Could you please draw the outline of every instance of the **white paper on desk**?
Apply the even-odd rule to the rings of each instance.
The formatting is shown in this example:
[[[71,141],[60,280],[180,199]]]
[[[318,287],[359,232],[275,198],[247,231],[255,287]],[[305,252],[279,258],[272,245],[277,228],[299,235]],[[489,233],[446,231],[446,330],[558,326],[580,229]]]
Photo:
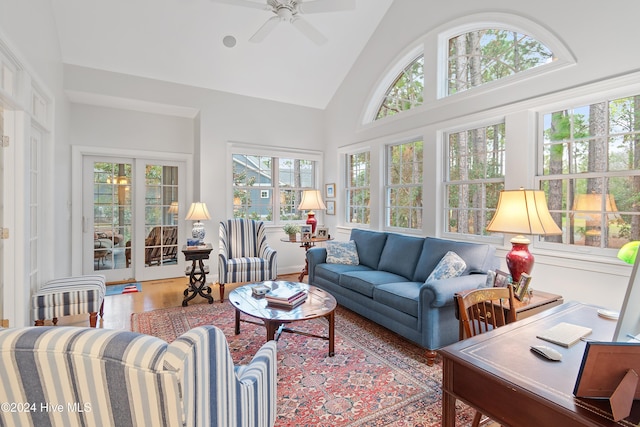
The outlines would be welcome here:
[[[565,322],[562,322],[541,333],[537,337],[544,340],[567,348],[579,341],[582,338],[588,335],[592,332],[592,329],[588,327],[577,325]]]

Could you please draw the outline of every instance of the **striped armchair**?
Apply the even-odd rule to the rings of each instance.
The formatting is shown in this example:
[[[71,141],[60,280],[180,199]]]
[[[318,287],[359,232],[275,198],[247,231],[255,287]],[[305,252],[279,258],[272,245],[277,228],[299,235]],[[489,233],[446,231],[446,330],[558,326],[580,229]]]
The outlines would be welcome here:
[[[277,273],[277,252],[268,245],[264,223],[260,221],[241,219],[232,219],[220,222],[219,233],[219,260],[218,264],[221,302],[224,300],[224,283],[253,282],[269,280],[275,280]]]
[[[270,427],[274,425],[276,414],[276,345],[273,340],[262,346],[248,365],[234,367],[224,335],[217,327],[204,326],[190,330],[170,344],[158,338],[126,331],[68,327],[34,327],[0,330],[0,401],[4,405],[0,414],[0,425],[9,426],[169,426]]]

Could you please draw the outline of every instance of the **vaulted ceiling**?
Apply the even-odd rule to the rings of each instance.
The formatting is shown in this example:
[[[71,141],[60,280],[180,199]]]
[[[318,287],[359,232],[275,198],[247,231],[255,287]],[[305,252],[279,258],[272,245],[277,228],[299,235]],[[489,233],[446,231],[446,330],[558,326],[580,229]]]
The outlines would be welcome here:
[[[355,0],[355,10],[324,13],[303,14],[304,19],[327,38],[323,45],[316,44],[289,22],[279,22],[262,42],[256,43],[248,41],[274,13],[267,9],[267,0],[239,0],[240,3],[252,2],[265,5],[265,9],[236,5],[232,0],[52,0],[64,63],[99,69],[322,109],[327,105],[391,4],[393,0]],[[301,0],[302,9],[307,4],[336,0]],[[286,4],[294,0],[268,0]]]

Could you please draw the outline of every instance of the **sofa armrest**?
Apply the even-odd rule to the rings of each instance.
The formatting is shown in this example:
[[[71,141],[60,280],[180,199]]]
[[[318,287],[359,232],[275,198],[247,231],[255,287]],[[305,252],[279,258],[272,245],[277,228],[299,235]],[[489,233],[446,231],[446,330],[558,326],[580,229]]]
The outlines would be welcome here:
[[[314,283],[315,279],[315,266],[322,263],[326,263],[326,257],[327,255],[326,248],[322,247],[311,247],[306,253],[306,258],[308,265],[308,276],[309,274],[308,283],[310,284]]]
[[[426,303],[425,308],[431,307],[436,308],[454,304],[454,294],[457,292],[470,289],[475,289],[486,283],[487,274],[472,274],[452,278],[428,281],[423,284],[420,290],[420,298],[423,304]]]

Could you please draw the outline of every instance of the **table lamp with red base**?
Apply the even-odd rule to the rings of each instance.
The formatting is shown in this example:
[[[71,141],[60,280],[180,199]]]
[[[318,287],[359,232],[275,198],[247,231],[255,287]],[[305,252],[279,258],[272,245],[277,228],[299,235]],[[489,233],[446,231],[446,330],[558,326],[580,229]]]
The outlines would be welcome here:
[[[299,206],[298,205],[298,210],[307,210],[307,219],[306,223],[312,226],[312,234],[315,235],[316,225],[317,227],[317,221],[314,210],[325,210],[326,207],[322,200],[321,195],[319,190],[304,190],[302,196],[302,200]]]
[[[548,210],[544,190],[526,190],[522,189],[516,190],[504,190],[500,192],[498,204],[493,218],[487,227],[486,231],[518,234],[511,240],[512,248],[506,256],[506,262],[514,283],[518,282],[522,273],[530,274],[534,264],[534,257],[529,251],[528,247],[530,240],[523,235],[555,235],[562,234],[562,230],[556,224]]]

